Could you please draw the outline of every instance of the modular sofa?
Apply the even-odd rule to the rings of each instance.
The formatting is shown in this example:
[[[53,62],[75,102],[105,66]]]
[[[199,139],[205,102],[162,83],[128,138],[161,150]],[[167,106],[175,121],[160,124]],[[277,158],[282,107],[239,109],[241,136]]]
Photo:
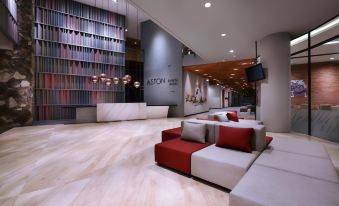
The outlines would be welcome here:
[[[220,122],[205,120],[193,120],[185,120],[193,123],[206,124],[208,132],[208,142],[204,144],[189,142],[180,139],[178,133],[172,139],[156,145],[155,158],[158,164],[166,166],[192,176],[197,177],[232,190],[230,194],[230,206],[286,205],[311,205],[309,206],[327,205],[331,206],[339,205],[339,182],[337,173],[324,147],[320,143],[309,142],[301,140],[276,138],[272,141],[269,147],[265,147],[272,139],[265,138],[265,127],[261,125],[229,122]],[[254,150],[250,153],[217,147],[214,143],[218,140],[218,129],[222,125],[232,127],[251,127],[254,129],[253,140]],[[171,159],[178,162],[175,164],[170,164],[163,159]],[[163,160],[158,158],[160,149],[161,153]],[[172,151],[168,152],[167,147],[170,147]],[[186,157],[184,159],[182,153],[185,153]],[[195,144],[199,144],[199,149]],[[183,170],[179,167],[186,168]],[[178,132],[178,127],[175,131]]]
[[[208,119],[211,120],[216,120],[218,115],[222,115],[226,116],[228,114],[226,113],[235,112],[237,113],[237,111],[222,111],[220,112],[215,112],[211,114],[208,114]],[[243,119],[240,116],[239,120],[239,123],[248,124],[258,124],[263,125],[263,122],[259,120]]]
[[[170,140],[163,137],[166,141],[155,145],[155,161],[159,164],[176,170],[211,182],[227,188],[232,189],[245,173],[256,158],[265,146],[265,140],[266,134],[264,125],[250,125],[233,122],[219,122],[207,120],[202,120],[193,119],[184,121],[187,122],[207,125],[207,141],[205,144],[187,141],[177,138]],[[252,140],[252,145],[254,149],[251,153],[247,153],[239,151],[216,147],[215,143],[218,137],[220,125],[241,128],[253,128],[254,132]],[[171,130],[167,130],[169,133]]]

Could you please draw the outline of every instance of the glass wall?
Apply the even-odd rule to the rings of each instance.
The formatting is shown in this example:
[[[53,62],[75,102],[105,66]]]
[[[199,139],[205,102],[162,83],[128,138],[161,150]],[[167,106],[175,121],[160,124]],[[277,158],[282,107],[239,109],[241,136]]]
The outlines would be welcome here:
[[[306,34],[298,38],[291,41],[291,122],[291,130],[295,132],[306,134],[339,143],[339,17],[336,17]]]
[[[338,39],[325,43],[311,50],[311,89],[312,104],[311,113],[311,135],[339,143],[339,42]],[[337,41],[338,43],[332,43]]]
[[[308,134],[308,87],[309,89],[308,80],[308,69],[307,64],[308,60],[304,53],[302,53],[299,55],[292,56],[291,61],[291,81],[290,85],[291,87],[291,130],[299,133]]]

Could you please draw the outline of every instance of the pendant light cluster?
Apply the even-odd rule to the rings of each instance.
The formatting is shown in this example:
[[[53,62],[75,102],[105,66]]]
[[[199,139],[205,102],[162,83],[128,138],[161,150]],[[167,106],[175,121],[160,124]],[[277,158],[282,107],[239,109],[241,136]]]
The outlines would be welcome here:
[[[114,85],[118,85],[119,83],[120,82],[124,84],[125,85],[131,82],[132,78],[129,74],[128,76],[128,74],[123,77],[121,77],[107,78],[107,75],[103,73],[98,76],[96,75],[92,76],[92,82],[94,83],[98,83],[99,80],[104,83],[108,86],[109,86],[113,83]],[[140,87],[140,83],[139,81],[135,81],[133,85],[134,85],[135,88],[139,88]]]

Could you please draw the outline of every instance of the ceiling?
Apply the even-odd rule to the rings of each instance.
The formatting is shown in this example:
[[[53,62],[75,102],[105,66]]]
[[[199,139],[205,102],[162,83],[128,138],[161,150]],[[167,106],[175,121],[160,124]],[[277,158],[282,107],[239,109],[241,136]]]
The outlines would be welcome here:
[[[222,62],[207,64],[196,65],[190,66],[184,66],[184,70],[192,72],[209,79],[210,84],[220,84],[220,86],[224,86],[236,90],[244,89],[253,87],[247,82],[245,73],[245,69],[251,67],[254,63],[255,59],[245,59],[243,60],[239,60]]]
[[[218,62],[224,60],[244,59],[254,57],[255,53],[255,41],[261,39],[267,35],[278,32],[289,32],[292,37],[296,37],[306,32],[338,14],[339,8],[339,0],[333,0],[262,0],[251,1],[241,0],[146,0],[130,0],[147,14],[158,24],[191,49],[207,62]],[[213,5],[209,8],[205,8],[204,3],[208,1]],[[226,37],[221,37],[221,33],[226,33]],[[233,55],[228,51],[234,50]]]
[[[143,12],[143,11],[139,9],[137,13],[137,7],[130,2],[125,0],[118,0],[118,3],[116,3],[112,0],[74,0],[78,2],[79,2],[99,8],[101,8],[107,10],[127,16],[127,26],[128,30],[127,32],[127,36],[136,39],[140,39],[140,27],[139,29],[139,33],[138,31],[137,22],[142,22],[150,19],[150,17]],[[127,1],[127,6],[126,4]]]

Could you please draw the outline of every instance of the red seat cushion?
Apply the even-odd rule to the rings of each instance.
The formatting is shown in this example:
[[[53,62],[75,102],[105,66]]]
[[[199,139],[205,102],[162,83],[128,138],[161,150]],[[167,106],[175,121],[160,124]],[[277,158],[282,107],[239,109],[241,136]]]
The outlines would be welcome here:
[[[210,145],[210,143],[202,143],[192,142],[180,139],[181,138],[177,138],[172,140],[166,141],[155,145],[155,161],[159,164],[171,168],[189,175],[191,174],[191,155],[195,152],[204,148]]]
[[[220,126],[219,133],[219,137],[216,143],[216,146],[226,148],[237,150],[245,152],[250,152],[252,151],[251,142],[252,136],[254,131],[253,128],[237,128],[224,126]]]
[[[170,140],[177,138],[181,136],[181,127],[177,127],[179,128],[175,128],[162,131],[162,142]]]
[[[238,115],[237,117],[237,112],[228,112],[227,115],[227,117],[230,121],[239,122]]]
[[[264,140],[266,145],[266,147],[270,144],[273,139],[273,137],[267,136],[266,136]]]

